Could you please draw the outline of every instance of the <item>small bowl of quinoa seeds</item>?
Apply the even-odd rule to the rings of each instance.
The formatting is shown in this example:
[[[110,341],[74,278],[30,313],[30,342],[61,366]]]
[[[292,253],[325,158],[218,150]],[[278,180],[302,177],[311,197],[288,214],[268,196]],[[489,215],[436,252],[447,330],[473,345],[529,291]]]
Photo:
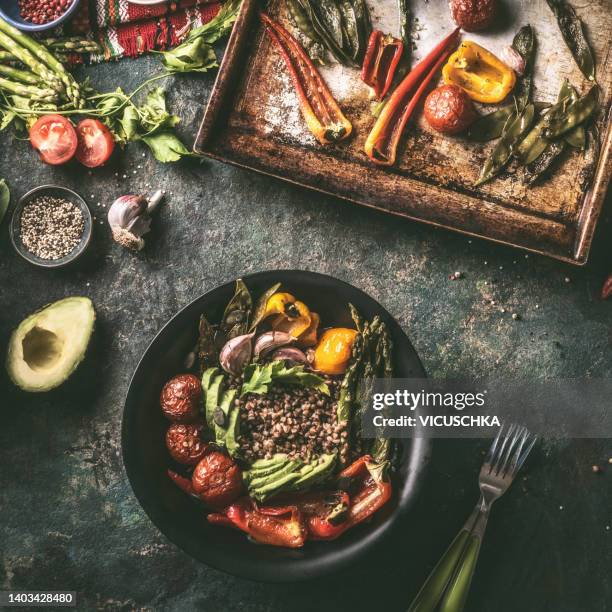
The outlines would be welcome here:
[[[13,244],[18,253],[31,263],[41,267],[52,268],[62,267],[72,262],[82,254],[89,244],[92,228],[91,214],[84,200],[72,190],[59,186],[45,185],[32,190],[23,196],[16,207],[12,217],[10,231]]]

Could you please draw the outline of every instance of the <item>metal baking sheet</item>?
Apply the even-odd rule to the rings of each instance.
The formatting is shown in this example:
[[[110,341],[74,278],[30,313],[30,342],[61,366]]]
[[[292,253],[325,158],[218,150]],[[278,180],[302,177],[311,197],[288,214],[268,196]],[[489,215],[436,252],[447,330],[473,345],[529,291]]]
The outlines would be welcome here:
[[[258,22],[257,13],[263,7],[291,30],[283,1],[244,0],[240,15],[230,41],[195,144],[196,152],[395,214],[537,252],[578,265],[585,264],[612,169],[612,132],[609,112],[612,80],[612,12],[609,0],[594,0],[583,5],[573,2],[579,16],[584,20],[596,58],[598,81],[603,90],[600,122],[601,152],[595,173],[588,176],[585,158],[578,152],[567,151],[549,180],[528,188],[510,173],[478,188],[472,187],[492,143],[478,144],[437,134],[428,127],[420,114],[409,126],[394,168],[372,165],[363,152],[364,142],[373,124],[368,88],[359,80],[359,70],[331,63],[320,71],[355,130],[349,141],[323,148],[306,129],[285,64]],[[565,76],[584,93],[590,86],[576,66],[563,41],[554,18],[545,0],[515,0],[501,3],[504,13],[490,32],[463,34],[499,55],[520,27],[528,22],[535,29],[538,46],[535,71],[535,100],[553,102]],[[414,40],[413,64],[454,28],[446,0],[421,0],[412,3]],[[396,0],[369,2],[373,27],[397,34],[398,18]]]

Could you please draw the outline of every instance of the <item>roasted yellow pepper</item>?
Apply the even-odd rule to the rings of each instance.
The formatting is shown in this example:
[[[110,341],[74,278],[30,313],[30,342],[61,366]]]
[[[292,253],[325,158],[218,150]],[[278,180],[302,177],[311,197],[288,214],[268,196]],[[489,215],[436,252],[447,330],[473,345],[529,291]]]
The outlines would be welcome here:
[[[282,331],[288,333],[297,338],[309,328],[312,320],[311,314],[307,306],[302,301],[295,301],[289,305],[285,305],[283,313],[275,316],[272,321],[272,328],[276,331]]]
[[[292,294],[281,292],[272,295],[268,300],[266,304],[265,312],[262,318],[263,320],[273,314],[280,314],[297,317],[300,314],[295,310],[294,306],[296,299]]]
[[[355,340],[357,334],[357,330],[346,328],[333,328],[327,330],[323,333],[314,353],[314,361],[313,365],[315,370],[330,375],[336,375],[344,373],[348,365],[351,355],[352,346]]]
[[[316,345],[317,343],[318,328],[320,323],[320,318],[318,314],[311,311],[311,321],[309,327],[299,336],[298,340],[298,344],[304,347],[310,347]]]
[[[463,41],[456,52],[452,54],[443,69],[443,77],[446,84],[454,84],[464,89],[470,98],[478,102],[494,104],[503,101],[513,88],[516,82],[516,75],[514,71],[490,52],[474,42],[470,41]]]

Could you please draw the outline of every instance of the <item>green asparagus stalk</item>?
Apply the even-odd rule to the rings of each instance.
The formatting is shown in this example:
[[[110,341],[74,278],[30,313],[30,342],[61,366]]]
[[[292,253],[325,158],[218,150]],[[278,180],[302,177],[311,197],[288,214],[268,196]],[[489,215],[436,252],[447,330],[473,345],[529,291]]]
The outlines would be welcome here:
[[[51,70],[54,77],[57,75],[65,87],[67,98],[74,103],[75,108],[82,108],[84,105],[84,101],[81,96],[80,89],[78,84],[65,68],[44,45],[24,34],[0,18],[0,33],[5,36],[13,40],[15,49],[21,47],[29,51],[32,55],[36,57]],[[0,42],[6,49],[16,54],[14,49],[8,47]],[[35,72],[32,66],[28,66]]]
[[[16,57],[11,53],[8,51],[0,50],[0,62],[14,62],[18,61]]]
[[[3,28],[3,24],[9,25],[0,18],[0,47],[2,47],[18,60],[27,66],[31,71],[40,76],[43,81],[50,87],[61,93],[64,89],[62,83],[52,70],[40,61],[28,50],[20,45],[12,38],[5,33]]]
[[[10,93],[25,97],[34,100],[42,102],[55,102],[57,99],[57,93],[53,90],[48,88],[44,89],[30,85],[27,85],[13,81],[0,77],[0,88]]]
[[[95,41],[83,38],[74,40],[66,39],[46,39],[52,42],[45,42],[46,46],[55,53],[57,51],[71,53],[100,53],[102,49],[100,45]]]
[[[20,82],[31,85],[38,86],[41,84],[40,78],[35,75],[34,73],[16,68],[8,65],[0,64],[0,75],[3,75]]]

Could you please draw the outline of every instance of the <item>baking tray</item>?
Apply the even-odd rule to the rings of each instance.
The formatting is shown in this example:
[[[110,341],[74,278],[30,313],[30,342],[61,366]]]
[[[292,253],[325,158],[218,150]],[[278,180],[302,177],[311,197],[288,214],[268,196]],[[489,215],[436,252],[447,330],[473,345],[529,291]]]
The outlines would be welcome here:
[[[349,141],[323,148],[305,127],[285,64],[258,21],[258,10],[265,5],[269,14],[291,28],[283,1],[245,0],[226,50],[194,147],[198,153],[386,212],[547,255],[577,265],[585,265],[612,170],[612,124],[609,113],[612,81],[612,13],[609,0],[593,0],[583,5],[573,4],[586,25],[597,63],[597,74],[602,91],[602,110],[599,120],[601,151],[595,172],[587,177],[586,162],[580,153],[568,151],[551,178],[539,185],[526,187],[510,173],[478,188],[472,187],[483,161],[493,145],[470,143],[459,137],[451,138],[434,133],[420,116],[410,124],[398,154],[398,163],[392,168],[376,166],[363,154],[363,144],[374,122],[367,87],[360,82],[358,70],[331,63],[320,71],[355,130]],[[531,23],[538,41],[535,74],[535,100],[555,101],[562,79],[566,77],[583,92],[590,86],[580,73],[562,39],[555,20],[545,0],[517,0],[503,3],[505,13],[492,32],[463,35],[499,54],[522,24]],[[416,62],[454,27],[446,0],[422,0],[411,2],[416,45],[411,62]],[[397,34],[398,24],[396,0],[369,2],[373,27]]]

